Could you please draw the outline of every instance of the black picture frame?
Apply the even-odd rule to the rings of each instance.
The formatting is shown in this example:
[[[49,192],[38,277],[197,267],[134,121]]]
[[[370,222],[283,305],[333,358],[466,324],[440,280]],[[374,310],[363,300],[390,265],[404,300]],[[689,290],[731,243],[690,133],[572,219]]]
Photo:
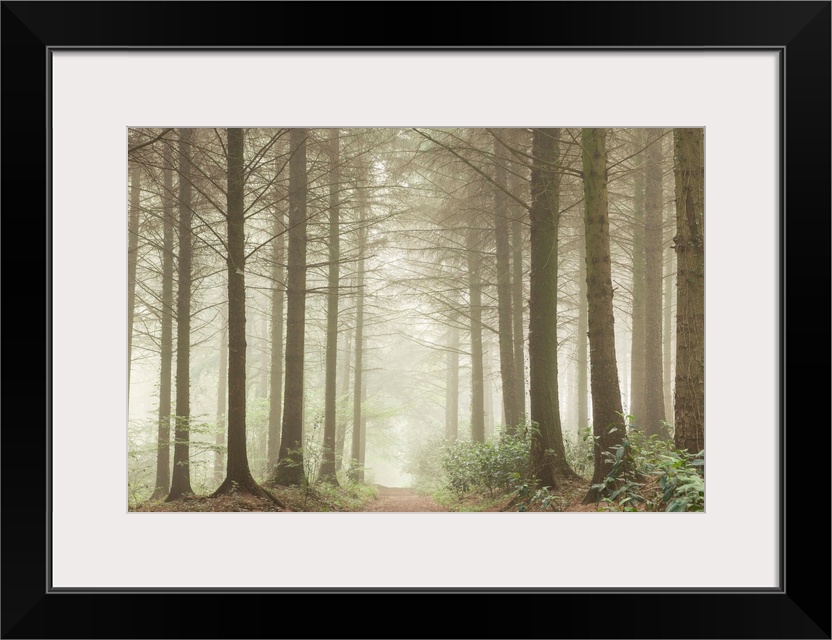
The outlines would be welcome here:
[[[830,379],[813,365],[819,351],[828,355],[830,215],[830,2],[611,2],[330,4],[277,2],[194,3],[112,2],[2,2],[2,279],[3,313],[2,544],[2,638],[199,637],[387,637],[830,638],[829,414],[826,406]],[[781,64],[781,139],[780,314],[781,531],[780,587],[772,590],[602,590],[437,590],[425,589],[291,590],[121,591],[95,590],[58,593],[49,587],[48,555],[50,463],[48,442],[51,413],[49,282],[50,231],[49,96],[50,52],[64,47],[94,49],[137,47],[166,48],[458,48],[467,50],[545,48],[648,50],[691,48],[704,50],[771,49],[779,52]],[[636,571],[639,560],[612,546],[610,563],[624,571]],[[672,561],[683,572],[701,550],[682,548]],[[746,460],[748,485],[736,487],[737,500],[754,488],[754,460]],[[314,619],[299,613],[299,598],[313,598]],[[787,324],[788,283],[792,284],[791,324]],[[804,298],[803,286],[810,286],[815,298]],[[401,626],[385,627],[391,616]]]

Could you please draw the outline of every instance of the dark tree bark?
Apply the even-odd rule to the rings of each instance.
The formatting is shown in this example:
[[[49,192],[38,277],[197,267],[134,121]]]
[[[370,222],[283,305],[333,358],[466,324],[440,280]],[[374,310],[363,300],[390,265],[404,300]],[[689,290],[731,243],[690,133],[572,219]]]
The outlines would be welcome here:
[[[531,445],[531,469],[543,487],[555,487],[560,480],[574,476],[565,455],[560,417],[558,389],[557,329],[559,189],[559,177],[558,170],[560,129],[539,129],[533,129],[532,154],[530,228],[531,240],[531,260],[529,314],[529,341],[531,420],[536,426]]]
[[[337,485],[335,458],[336,420],[336,394],[338,329],[340,236],[339,205],[340,174],[339,165],[340,161],[339,130],[333,128],[330,132],[330,175],[329,198],[329,249],[327,313],[326,361],[325,366],[325,410],[322,457],[320,471],[320,480]]]
[[[470,331],[471,351],[471,430],[472,442],[481,443],[485,441],[485,409],[483,357],[482,322],[482,284],[480,274],[481,264],[480,245],[480,231],[477,227],[477,221],[473,219],[466,235],[467,241],[466,252],[468,271]]]
[[[511,269],[511,251],[509,241],[509,221],[506,191],[507,185],[505,161],[506,149],[496,137],[494,143],[495,165],[495,190],[494,223],[496,246],[497,288],[498,306],[498,334],[503,407],[505,424],[509,433],[513,433],[520,420],[520,415],[515,377],[515,361],[512,320]]]
[[[645,338],[644,342],[645,376],[644,414],[640,422],[646,435],[668,435],[663,425],[665,414],[663,390],[662,335],[662,163],[662,129],[651,129],[647,139],[649,146],[646,153],[645,232],[645,279],[644,286]]]
[[[134,162],[130,170],[130,204],[128,220],[128,381],[128,401],[130,390],[130,382],[132,366],[132,344],[135,309],[136,275],[138,255],[138,245],[140,210],[141,167]]]
[[[515,392],[516,396],[519,422],[524,422],[526,418],[525,342],[524,337],[524,287],[523,242],[522,223],[526,214],[524,209],[512,200],[509,205],[512,216],[511,232],[512,268],[512,289],[513,345],[515,361]],[[516,197],[521,197],[519,186],[522,182],[519,176],[512,174],[509,179],[512,192]]]
[[[358,255],[356,279],[356,310],[354,383],[350,478],[355,482],[362,482],[364,477],[361,458],[362,444],[362,402],[365,397],[362,390],[364,378],[363,364],[364,346],[364,301],[365,257],[367,231],[365,227],[366,219],[366,184],[360,184],[358,191],[359,209],[358,232]]]
[[[447,326],[446,376],[445,427],[445,436],[448,441],[455,442],[458,437],[459,378],[459,330],[454,324]]]
[[[189,391],[190,377],[189,361],[190,355],[190,324],[192,264],[192,221],[191,198],[192,194],[191,175],[191,149],[192,129],[179,129],[179,246],[178,269],[177,316],[176,394],[175,441],[172,480],[170,492],[166,501],[176,500],[193,493],[190,482],[189,437],[190,403]]]
[[[577,344],[576,352],[577,364],[577,406],[578,429],[579,433],[589,425],[588,384],[588,356],[587,343],[588,339],[586,251],[585,228],[582,220],[581,227],[581,234],[579,250],[579,286]]]
[[[272,280],[271,317],[269,411],[268,451],[267,456],[269,469],[274,469],[279,455],[281,430],[284,350],[283,344],[284,322],[284,298],[285,276],[284,262],[285,242],[285,230],[282,210],[276,205],[272,232],[274,236],[271,275]]]
[[[287,320],[285,382],[282,434],[278,462],[275,474],[275,483],[286,485],[301,485],[305,483],[303,436],[304,353],[305,339],[306,271],[307,235],[307,169],[306,150],[308,131],[302,128],[294,128],[290,132],[289,224],[287,300]]]
[[[677,128],[674,132],[676,199],[676,235],[674,239],[677,261],[677,311],[675,405],[675,446],[696,454],[704,449],[704,215],[704,130],[700,128]]]
[[[244,166],[244,130],[239,128],[228,128],[227,133],[227,208],[228,254],[227,258],[228,302],[228,447],[226,478],[212,496],[241,492],[268,499],[282,506],[281,502],[256,483],[251,474],[247,455],[246,430],[246,334],[245,235],[244,190],[245,183]]]
[[[215,443],[217,447],[214,452],[214,479],[218,484],[222,482],[225,470],[225,453],[222,449],[227,446],[226,439],[227,386],[228,382],[228,335],[226,318],[221,317],[222,325],[220,341],[216,417],[216,430]]]
[[[591,389],[593,413],[593,428],[595,440],[593,484],[603,483],[611,467],[603,454],[622,444],[625,432],[622,410],[615,346],[607,191],[606,146],[606,129],[584,128],[582,134],[585,212],[586,256]],[[584,502],[593,502],[599,498],[599,490],[591,489]]]
[[[630,399],[629,414],[633,416],[635,425],[643,429],[644,425],[646,405],[645,334],[645,182],[644,154],[641,150],[645,147],[646,138],[642,129],[635,129],[633,145],[638,152],[635,157],[634,180],[634,199],[632,229],[633,236],[632,255],[633,280],[632,287],[632,325],[630,363],[631,368],[630,383]]]
[[[161,358],[159,392],[159,402],[156,477],[152,500],[161,500],[169,494],[171,482],[170,469],[170,432],[172,377],[172,360],[173,350],[172,335],[173,313],[173,247],[174,243],[173,212],[173,153],[170,145],[166,143],[163,153],[163,192],[162,196],[163,214],[162,283],[161,306],[161,329],[160,344]]]

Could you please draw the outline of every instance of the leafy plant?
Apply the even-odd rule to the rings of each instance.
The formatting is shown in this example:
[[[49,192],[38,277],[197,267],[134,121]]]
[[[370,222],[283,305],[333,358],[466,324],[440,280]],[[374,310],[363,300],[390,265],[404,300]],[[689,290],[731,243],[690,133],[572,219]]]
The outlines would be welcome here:
[[[528,500],[517,505],[517,511],[528,511],[529,505],[535,505],[543,511],[563,512],[569,502],[564,498],[556,494],[552,493],[549,487],[540,487],[529,499],[530,487],[523,484],[517,494],[519,498],[528,498]]]
[[[704,451],[694,454],[674,449],[671,441],[655,435],[647,437],[640,430],[631,430],[621,445],[604,454],[611,467],[602,484],[593,485],[599,492],[604,511],[636,511],[641,504],[645,510],[675,512],[704,510]],[[622,464],[625,459],[630,460],[627,465]]]
[[[503,432],[483,443],[475,443],[468,441],[460,441],[446,446],[442,462],[446,486],[452,491],[459,495],[474,491],[487,491],[492,498],[497,491],[510,491],[515,490],[528,473],[532,427],[520,428],[514,435]]]

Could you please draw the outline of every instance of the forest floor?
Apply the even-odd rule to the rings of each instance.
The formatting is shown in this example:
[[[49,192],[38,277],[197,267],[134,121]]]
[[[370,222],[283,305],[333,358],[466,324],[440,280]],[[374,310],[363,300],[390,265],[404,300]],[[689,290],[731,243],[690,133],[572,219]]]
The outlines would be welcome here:
[[[189,495],[185,496],[184,499],[171,502],[157,501],[147,501],[130,508],[131,511],[142,512],[279,512],[284,510],[272,502],[259,497],[243,494],[235,494],[216,497]]]
[[[394,488],[377,485],[378,489],[377,499],[366,504],[364,511],[373,512],[445,512],[450,510],[446,507],[441,505],[431,496],[418,493],[413,489],[407,488]]]
[[[545,494],[538,500],[534,500],[534,492],[522,500],[515,494],[499,494],[495,496],[471,494],[467,494],[461,497],[443,496],[442,502],[445,506],[444,511],[519,512],[595,512],[599,510],[597,504],[583,504],[583,500],[589,490],[591,481],[580,479],[579,480],[565,481],[559,486],[556,492]],[[548,495],[548,500],[544,500]]]
[[[506,512],[528,511],[595,512],[599,508],[594,504],[581,504],[589,488],[589,482],[581,480],[562,484],[557,494],[547,503],[531,500],[519,501],[516,496],[467,495],[460,498],[446,495],[436,496],[410,488],[398,488],[376,485],[367,487],[362,495],[348,494],[342,490],[330,488],[325,491],[273,486],[268,489],[293,511],[304,512],[386,512],[390,513],[417,512]],[[129,509],[138,512],[279,512],[284,510],[268,500],[249,495],[238,494],[215,497],[188,495],[184,500],[173,502],[143,502]]]
[[[332,500],[331,489],[326,494],[282,487],[269,487],[269,489],[294,511],[333,512],[341,511],[356,512],[447,512],[453,510],[437,502],[432,496],[420,493],[408,488],[395,488],[376,485],[373,493],[347,502]],[[140,512],[278,512],[283,510],[273,503],[262,498],[242,494],[221,496],[214,498],[206,496],[187,496],[184,500],[173,502],[145,502],[138,505],[132,510]]]

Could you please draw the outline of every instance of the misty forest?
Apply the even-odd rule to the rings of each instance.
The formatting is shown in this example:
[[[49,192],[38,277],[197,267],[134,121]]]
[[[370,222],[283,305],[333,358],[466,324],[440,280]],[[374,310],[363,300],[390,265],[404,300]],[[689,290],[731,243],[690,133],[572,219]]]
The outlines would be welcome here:
[[[704,130],[697,128],[132,128],[128,130],[128,507],[131,511],[546,512],[704,511]]]

